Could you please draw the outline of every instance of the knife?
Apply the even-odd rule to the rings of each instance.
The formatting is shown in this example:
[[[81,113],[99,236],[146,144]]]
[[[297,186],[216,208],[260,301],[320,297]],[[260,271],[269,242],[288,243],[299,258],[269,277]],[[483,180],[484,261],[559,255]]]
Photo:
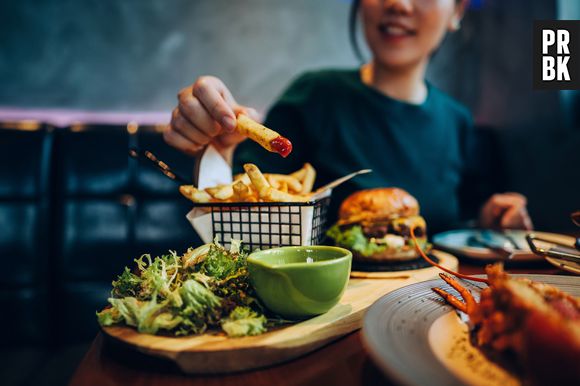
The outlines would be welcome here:
[[[481,233],[470,236],[468,243],[473,242],[482,246],[488,249],[500,257],[505,260],[509,260],[512,258],[514,250],[506,248],[505,246],[501,246],[491,243],[487,241],[482,237]]]

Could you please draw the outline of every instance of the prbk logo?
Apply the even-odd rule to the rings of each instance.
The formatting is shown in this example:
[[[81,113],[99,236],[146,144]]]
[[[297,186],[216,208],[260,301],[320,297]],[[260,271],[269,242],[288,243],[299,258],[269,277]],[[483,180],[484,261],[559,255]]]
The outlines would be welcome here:
[[[535,21],[533,36],[533,84],[535,89],[558,89],[563,90],[580,89],[580,20],[553,20],[551,21]]]

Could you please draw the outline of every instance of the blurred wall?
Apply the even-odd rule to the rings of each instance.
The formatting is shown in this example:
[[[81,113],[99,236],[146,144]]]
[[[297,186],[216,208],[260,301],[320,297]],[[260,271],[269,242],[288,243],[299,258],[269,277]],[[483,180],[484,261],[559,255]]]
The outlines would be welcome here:
[[[264,111],[292,78],[309,68],[355,66],[357,62],[348,43],[347,23],[350,0],[82,0],[23,0],[0,2],[0,105],[58,107],[109,110],[169,110],[174,105],[176,92],[200,75],[214,74],[224,79],[239,101]],[[449,36],[446,43],[436,54],[429,72],[429,79],[468,105],[479,122],[499,126],[553,122],[560,105],[557,92],[534,92],[531,88],[531,26],[534,19],[556,18],[556,0],[474,0],[460,31]]]
[[[348,1],[330,0],[301,0],[283,1],[261,0],[39,0],[2,1],[0,7],[0,34],[1,38],[0,75],[0,105],[65,107],[108,110],[168,110],[174,107],[176,92],[202,74],[214,74],[224,79],[239,101],[264,110],[292,78],[306,69],[330,66],[351,66],[356,63],[348,44],[347,27]]]

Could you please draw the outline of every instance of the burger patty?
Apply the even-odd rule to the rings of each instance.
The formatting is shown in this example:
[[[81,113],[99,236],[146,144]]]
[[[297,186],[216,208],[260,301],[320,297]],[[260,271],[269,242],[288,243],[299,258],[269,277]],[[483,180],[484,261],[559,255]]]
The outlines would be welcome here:
[[[369,221],[362,222],[359,224],[351,224],[347,227],[351,227],[355,225],[360,225],[364,234],[368,238],[375,238],[379,239],[384,237],[387,234],[399,235],[405,238],[406,240],[410,238],[410,229],[413,225],[415,228],[415,236],[419,238],[426,236],[425,222],[421,216],[412,216],[411,217],[401,218],[397,218],[389,220],[384,220],[375,222]]]
[[[402,225],[397,229],[390,224],[381,224],[377,225],[372,225],[362,226],[363,233],[368,237],[381,238],[388,234],[394,234],[402,236],[406,238],[410,238],[410,229],[407,225]],[[423,227],[415,227],[415,237],[423,237],[425,233]]]
[[[367,223],[362,223],[361,226],[365,236],[379,238],[383,237],[387,234],[391,234],[403,236],[406,240],[411,237],[411,226],[415,227],[415,237],[421,237],[425,236],[425,229],[423,225],[424,221],[420,221],[417,217],[420,216],[412,216],[414,217],[402,218],[398,218],[387,222]]]

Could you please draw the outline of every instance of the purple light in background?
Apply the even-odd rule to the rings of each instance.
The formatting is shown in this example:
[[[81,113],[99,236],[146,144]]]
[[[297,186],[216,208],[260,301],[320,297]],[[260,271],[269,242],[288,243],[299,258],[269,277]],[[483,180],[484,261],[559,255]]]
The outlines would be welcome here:
[[[477,10],[482,8],[484,4],[484,0],[470,0],[469,3],[469,9],[472,9]]]

